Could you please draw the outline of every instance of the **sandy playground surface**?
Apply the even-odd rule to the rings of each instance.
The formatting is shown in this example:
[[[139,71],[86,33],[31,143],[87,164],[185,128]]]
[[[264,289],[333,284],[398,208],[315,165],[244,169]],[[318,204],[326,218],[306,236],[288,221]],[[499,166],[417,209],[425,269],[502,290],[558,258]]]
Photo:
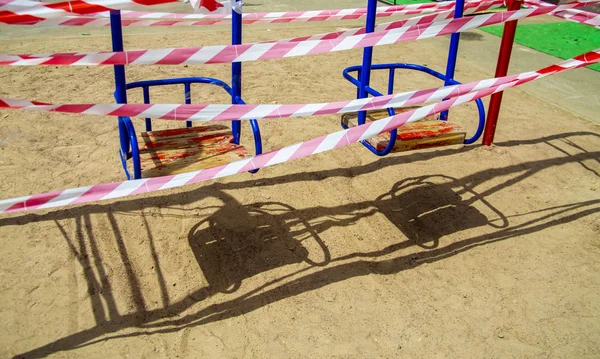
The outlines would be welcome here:
[[[507,91],[494,147],[487,148],[477,145],[376,157],[358,144],[266,169],[181,189],[76,207],[1,216],[0,304],[0,357],[163,357],[176,358],[325,357],[600,358],[600,127],[519,88]],[[116,121],[112,118],[0,110],[0,166],[2,198],[124,179],[117,155],[118,141]],[[340,76],[344,67],[360,63],[361,51],[244,64],[244,97],[248,103],[310,103],[354,98],[355,89]],[[0,67],[0,95],[58,103],[112,103],[112,68]],[[22,29],[1,27],[3,53],[34,53],[110,49],[109,29]],[[126,48],[178,47],[228,43],[228,27],[210,28],[127,28]],[[338,130],[339,115],[261,122],[265,149],[270,150]],[[492,76],[494,64],[480,61],[498,48],[498,39],[475,30],[464,37],[456,77],[465,82]],[[377,48],[375,61],[423,63],[442,71],[448,42],[446,37]],[[361,25],[361,21],[303,25],[247,26],[244,41],[258,41],[327,32]],[[196,75],[229,78],[229,65],[128,67],[128,81]],[[401,73],[397,91],[438,86],[438,82],[421,74]],[[475,107],[468,104],[451,112],[451,119],[474,131]],[[194,87],[194,102],[228,102],[219,89]],[[152,93],[154,103],[181,103],[182,89],[162,88]],[[585,68],[573,73],[597,82],[599,74]],[[340,1],[329,4],[332,8],[360,6],[362,1]],[[249,11],[280,10],[267,1]],[[587,101],[588,111],[598,114],[599,102]],[[374,84],[384,89],[384,76],[376,75]],[[141,93],[130,93],[130,101],[141,101]],[[319,2],[311,1],[304,8],[319,9]],[[243,140],[252,148],[247,126]],[[536,69],[546,64],[531,62],[528,69]]]

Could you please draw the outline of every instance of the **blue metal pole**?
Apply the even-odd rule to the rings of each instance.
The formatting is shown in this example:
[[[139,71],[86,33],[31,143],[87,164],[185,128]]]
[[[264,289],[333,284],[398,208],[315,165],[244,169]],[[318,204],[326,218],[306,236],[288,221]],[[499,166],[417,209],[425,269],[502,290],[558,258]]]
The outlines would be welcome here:
[[[370,80],[372,60],[373,51],[373,47],[365,47],[363,53],[363,60],[360,75],[360,86],[358,92],[358,98],[366,98],[368,95],[366,87],[370,85]],[[365,33],[370,33],[374,32],[376,19],[376,12],[377,0],[368,0],[366,26]],[[358,114],[358,124],[361,125],[366,122],[366,111],[360,111]]]
[[[129,150],[131,146],[131,154],[133,158],[134,179],[141,179],[141,171],[138,148],[132,121],[127,117],[119,117],[118,121],[121,149],[123,158],[126,160],[129,154]],[[121,17],[120,11],[116,10],[110,12],[112,48],[113,52],[119,52],[124,50]],[[127,93],[125,69],[124,65],[114,65],[115,85],[115,98],[118,103],[127,103]],[[123,163],[124,167],[129,180],[130,178],[126,168],[126,162]]]
[[[185,95],[184,93],[185,99],[185,103],[187,104],[191,104],[191,83],[187,82],[184,85],[184,89]],[[186,126],[187,128],[191,128],[193,126],[192,121],[186,121]]]
[[[388,95],[390,95],[394,93],[394,84],[395,74],[395,70],[392,66],[389,71],[388,82]]]
[[[242,81],[242,65],[239,61],[235,63],[232,63],[232,103],[234,104],[238,103],[237,98],[241,99]],[[234,10],[232,10],[232,45],[238,45],[242,43],[242,16]],[[240,144],[241,128],[241,121],[235,119],[232,123],[232,132],[235,144]]]
[[[143,97],[145,105],[150,103],[150,99],[149,86],[144,86],[142,87],[143,91]],[[146,132],[148,132],[152,131],[152,122],[151,118],[145,118],[146,130]]]
[[[123,51],[124,47],[123,44],[123,40],[121,20],[121,16],[120,11],[110,11],[110,21],[111,31],[112,49],[114,52]],[[114,96],[118,104],[127,103],[126,84],[125,70],[124,65],[114,65],[115,91]],[[129,138],[127,135],[127,128],[123,120],[119,117],[119,129],[121,150],[126,157],[129,150]]]
[[[113,52],[119,52],[124,50],[121,20],[121,15],[119,10],[110,11],[110,18],[112,42],[112,48]],[[127,103],[126,82],[125,70],[124,65],[114,65],[115,83],[115,96],[117,103]]]
[[[460,37],[460,33],[453,33],[451,37],[446,70],[446,79],[444,85],[446,86],[451,85],[454,78],[455,71]],[[456,0],[455,6],[454,19],[463,17],[464,7],[464,0]],[[440,119],[445,121],[448,117],[448,111],[441,112]]]

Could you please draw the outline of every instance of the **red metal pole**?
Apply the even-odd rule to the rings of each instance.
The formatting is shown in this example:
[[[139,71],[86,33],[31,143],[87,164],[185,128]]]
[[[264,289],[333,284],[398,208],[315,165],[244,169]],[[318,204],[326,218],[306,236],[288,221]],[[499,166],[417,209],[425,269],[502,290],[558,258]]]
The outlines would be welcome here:
[[[495,77],[501,77],[507,75],[517,24],[517,20],[505,22],[495,75]],[[489,146],[493,143],[498,117],[501,105],[503,92],[492,94],[490,101],[487,119],[483,136],[483,144]],[[508,11],[519,10],[524,0],[508,0]]]

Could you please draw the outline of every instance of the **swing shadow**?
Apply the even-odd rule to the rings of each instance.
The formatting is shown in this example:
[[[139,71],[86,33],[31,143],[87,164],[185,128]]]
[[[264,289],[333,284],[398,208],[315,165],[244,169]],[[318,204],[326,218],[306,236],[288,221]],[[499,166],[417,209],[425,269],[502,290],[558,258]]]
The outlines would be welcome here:
[[[490,244],[570,222],[600,212],[600,199],[547,208],[518,216],[536,216],[523,223],[511,225],[510,219],[488,202],[486,198],[548,167],[576,163],[598,175],[585,161],[598,161],[600,152],[583,152],[579,154],[484,170],[461,178],[454,178],[443,175],[413,177],[397,182],[391,189],[374,200],[331,207],[317,206],[299,210],[283,203],[259,201],[245,206],[223,191],[254,186],[254,181],[217,183],[177,196],[160,196],[165,202],[164,207],[193,202],[198,198],[213,196],[220,198],[223,203],[211,216],[203,216],[188,232],[188,245],[209,284],[176,302],[171,302],[158,259],[155,242],[144,213],[140,216],[146,231],[162,300],[162,308],[148,310],[136,276],[129,264],[129,256],[115,215],[156,206],[156,198],[124,201],[108,205],[98,204],[80,207],[76,210],[62,210],[41,215],[30,214],[0,219],[0,225],[13,225],[36,221],[54,220],[72,253],[82,266],[87,282],[96,325],[17,356],[30,358],[41,357],[60,351],[73,349],[112,339],[170,332],[238,316],[278,301],[358,276],[373,274],[384,275],[396,273],[450,257],[478,246]],[[408,239],[375,251],[357,252],[334,258],[319,234],[333,227],[352,226],[356,221],[381,213],[402,232]],[[110,282],[104,270],[103,259],[91,225],[90,214],[104,214],[108,218],[120,259],[125,267],[135,312],[124,315],[118,313]],[[394,164],[421,161],[446,151],[432,153],[417,153],[411,156],[384,158],[368,165],[350,169],[342,169],[287,175],[261,180],[266,185],[321,179],[335,176],[352,177]],[[183,317],[178,316],[216,293],[234,294],[246,279],[277,268],[306,261],[307,266],[293,273],[277,278],[232,299],[208,306]],[[442,237],[482,226],[494,228],[491,233],[444,243]],[[569,136],[598,135],[584,132],[546,137],[538,140],[504,142],[498,145],[504,147],[563,140]],[[480,193],[474,191],[475,187],[493,179],[511,174],[510,178]],[[72,239],[59,221],[74,219],[76,230]],[[401,252],[412,246],[419,246],[427,250],[416,255]],[[125,328],[140,328],[138,332],[123,334],[116,333]],[[305,242],[311,242],[316,251],[306,249]],[[378,259],[396,253],[392,259]],[[174,215],[189,218],[186,214]]]

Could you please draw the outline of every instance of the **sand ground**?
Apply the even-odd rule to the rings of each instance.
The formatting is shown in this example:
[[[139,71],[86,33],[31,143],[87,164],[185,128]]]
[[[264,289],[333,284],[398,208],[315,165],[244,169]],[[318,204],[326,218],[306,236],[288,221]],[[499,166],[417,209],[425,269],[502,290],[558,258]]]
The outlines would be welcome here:
[[[571,77],[585,79],[589,91],[568,88],[574,98],[591,95],[571,112],[572,101],[537,95],[534,87],[507,91],[494,147],[470,146],[376,157],[358,144],[248,174],[154,194],[63,209],[1,216],[0,221],[0,329],[1,357],[181,358],[327,357],[600,358],[600,126],[591,122],[599,111],[599,73],[580,68]],[[3,198],[124,179],[117,155],[118,137],[115,119],[0,110],[0,188]],[[249,103],[306,103],[351,99],[356,92],[340,75],[344,67],[360,63],[361,51],[244,64],[244,99]],[[112,103],[112,68],[30,68],[0,68],[0,95],[58,103]],[[110,49],[109,29],[25,29],[1,27],[3,53],[34,53]],[[219,28],[126,29],[127,48],[177,47],[227,43],[229,29]],[[265,149],[270,150],[338,130],[338,115],[261,122]],[[491,77],[494,64],[487,60],[499,41],[478,31],[464,37],[456,78],[467,81]],[[376,62],[414,62],[444,69],[447,37],[377,48]],[[139,67],[128,67],[128,81],[195,75],[228,78],[228,65]],[[247,27],[245,41],[261,41],[359,26],[360,22]],[[437,86],[438,82],[419,74],[401,72],[397,91]],[[516,49],[514,63],[531,71],[547,64],[547,57]],[[473,131],[476,107],[468,104],[451,112],[451,119]],[[218,90],[199,87],[192,89],[195,103],[228,101]],[[179,88],[165,88],[153,93],[154,103],[181,102],[183,94]],[[297,2],[265,1],[250,11],[300,8]],[[362,1],[331,1],[330,8],[361,6]],[[323,7],[318,1],[302,3],[307,10]],[[384,87],[384,76],[375,75],[375,86]],[[130,101],[141,101],[141,93],[130,93]],[[245,143],[252,144],[246,126]]]

